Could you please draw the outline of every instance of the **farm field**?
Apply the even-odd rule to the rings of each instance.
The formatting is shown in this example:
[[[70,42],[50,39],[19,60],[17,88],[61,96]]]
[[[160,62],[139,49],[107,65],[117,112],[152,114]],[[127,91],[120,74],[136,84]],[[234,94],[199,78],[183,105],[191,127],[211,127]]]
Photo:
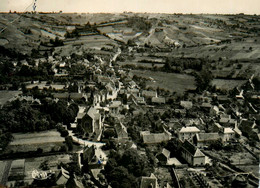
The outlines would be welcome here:
[[[17,152],[22,152],[35,151],[39,148],[43,149],[43,152],[48,152],[52,150],[52,149],[57,150],[59,150],[65,140],[64,138],[60,136],[60,133],[54,130],[50,130],[52,131],[45,131],[37,133],[17,133],[13,134],[14,139],[13,140],[9,145],[9,146],[6,152],[10,151]]]
[[[162,88],[170,91],[171,92],[175,92],[180,94],[189,89],[195,89],[195,81],[193,76],[191,76],[184,74],[171,73],[159,72],[144,70],[133,70],[131,71],[134,75],[146,78],[150,78],[150,77],[154,79],[154,81],[147,81],[147,87],[152,87],[156,89],[157,87]]]
[[[117,63],[121,66],[126,65],[134,65],[138,67],[138,66],[142,66],[148,68],[152,68],[153,66],[153,64],[151,63],[142,63],[135,60],[131,61],[129,60],[127,60],[123,62],[119,62]],[[154,63],[154,67],[156,67],[160,68],[164,66],[164,64]]]
[[[246,84],[246,80],[236,80],[220,79],[213,79],[211,83],[212,87],[213,86],[215,85],[217,89],[224,89],[228,90],[232,88],[238,87],[244,84],[245,82]]]

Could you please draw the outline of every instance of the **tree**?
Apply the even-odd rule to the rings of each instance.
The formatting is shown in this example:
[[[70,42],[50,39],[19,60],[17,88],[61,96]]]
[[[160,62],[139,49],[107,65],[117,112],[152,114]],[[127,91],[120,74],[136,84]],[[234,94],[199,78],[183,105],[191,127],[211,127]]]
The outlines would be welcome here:
[[[120,167],[115,167],[110,173],[107,177],[108,181],[110,182],[112,187],[115,188],[122,188],[120,187],[129,188],[136,187],[136,179],[133,175],[129,174],[128,170],[124,167],[122,166],[118,166]]]
[[[73,141],[71,136],[68,136],[65,138],[65,142],[68,147],[68,150],[71,151],[73,150]]]
[[[212,72],[209,69],[205,68],[203,69],[198,73],[195,73],[195,78],[197,89],[198,91],[202,91],[207,89],[208,88],[210,83],[213,78]]]

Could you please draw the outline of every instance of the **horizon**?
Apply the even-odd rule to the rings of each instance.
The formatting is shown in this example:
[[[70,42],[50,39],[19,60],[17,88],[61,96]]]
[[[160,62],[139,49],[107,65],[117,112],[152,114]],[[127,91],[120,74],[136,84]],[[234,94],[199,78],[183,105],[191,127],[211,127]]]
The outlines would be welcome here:
[[[74,1],[66,0],[36,0],[36,12],[57,12],[61,11],[64,13],[120,13],[128,12],[137,13],[150,13],[173,14],[239,14],[241,13],[249,15],[260,14],[260,4],[259,0],[187,0],[183,1],[177,0],[149,0],[134,0],[130,1],[122,0],[78,0]],[[7,13],[11,10],[13,12],[24,12],[31,11],[34,9],[32,8],[34,1],[32,0],[19,0],[17,3],[17,0],[1,0],[0,11],[2,13]]]
[[[27,13],[32,14],[36,13],[42,14],[40,13],[47,14],[158,14],[175,15],[242,15],[255,15],[259,16],[260,14],[249,14],[241,12],[242,13],[184,13],[178,12],[174,13],[170,13],[152,12],[134,12],[130,11],[118,12],[72,12],[48,11],[34,11],[36,12],[31,11],[27,11],[21,12],[13,11],[9,10],[12,12],[1,12],[0,10],[0,14],[23,14]]]

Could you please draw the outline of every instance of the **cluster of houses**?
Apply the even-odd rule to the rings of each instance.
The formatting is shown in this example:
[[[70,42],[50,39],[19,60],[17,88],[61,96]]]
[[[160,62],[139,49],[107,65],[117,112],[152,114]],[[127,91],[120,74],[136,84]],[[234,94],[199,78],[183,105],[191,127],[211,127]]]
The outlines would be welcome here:
[[[141,130],[139,135],[143,143],[148,147],[168,142],[173,139],[177,140],[175,146],[180,152],[179,157],[173,157],[176,153],[165,148],[161,148],[161,151],[155,155],[160,165],[165,166],[183,167],[183,161],[191,167],[203,166],[209,162],[208,158],[203,152],[204,149],[209,147],[213,142],[220,142],[224,144],[237,141],[242,134],[243,126],[249,126],[256,135],[260,138],[256,122],[260,120],[257,103],[254,105],[254,101],[259,101],[259,93],[254,89],[255,87],[252,82],[252,77],[242,88],[235,88],[235,94],[232,98],[227,95],[212,93],[206,91],[201,94],[193,94],[185,99],[173,101],[174,105],[168,100],[169,96],[159,95],[157,91],[140,87],[138,83],[134,81],[128,71],[112,65],[110,61],[108,66],[100,57],[95,56],[94,61],[90,62],[87,60],[77,62],[88,70],[88,80],[84,79],[85,75],[76,75],[77,79],[74,83],[59,84],[55,84],[44,82],[32,82],[25,87],[30,90],[37,86],[39,90],[53,89],[53,96],[55,100],[79,101],[79,110],[74,122],[66,126],[73,141],[86,146],[83,150],[78,152],[79,162],[79,166],[82,168],[87,164],[91,171],[94,178],[99,179],[98,175],[105,165],[108,159],[100,147],[104,145],[101,141],[105,131],[113,129],[115,133],[114,140],[125,149],[131,148],[138,149],[136,141],[131,139],[128,133],[128,128],[124,118],[126,114],[132,118],[141,113],[145,114],[148,110],[152,109],[152,113],[161,115],[158,122],[163,128],[161,132],[153,132],[149,130]],[[53,63],[53,69],[56,77],[66,77],[69,75],[67,71],[70,64],[49,58]],[[158,180],[154,174],[148,177],[141,177],[140,188],[153,187],[159,187]],[[59,184],[66,184],[71,177],[65,169],[61,169],[58,179]],[[161,116],[170,111],[179,116],[173,116],[162,120]],[[82,187],[81,182],[74,178],[74,186]],[[71,91],[67,88],[76,83],[76,90]],[[32,97],[20,97],[29,101],[36,102]],[[248,115],[244,116],[245,110],[241,108],[239,104],[245,106]],[[194,112],[197,116],[192,118],[187,115]],[[120,51],[111,59],[115,62]],[[108,117],[113,117],[113,122],[107,122]],[[166,187],[171,187],[168,183]],[[79,134],[78,130],[83,131]]]

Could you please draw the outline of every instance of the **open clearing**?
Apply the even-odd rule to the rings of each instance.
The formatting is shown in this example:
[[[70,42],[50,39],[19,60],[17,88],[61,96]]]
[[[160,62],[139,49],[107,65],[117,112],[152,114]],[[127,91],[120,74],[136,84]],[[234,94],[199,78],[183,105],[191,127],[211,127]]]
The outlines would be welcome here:
[[[0,105],[3,105],[4,104],[11,99],[16,96],[17,96],[23,92],[19,91],[9,91],[5,90],[7,91],[0,91]]]
[[[224,89],[229,90],[233,88],[241,86],[245,83],[246,83],[246,80],[235,80],[219,79],[213,79],[211,83],[211,85],[215,85],[217,89]]]
[[[171,92],[182,93],[187,90],[196,88],[195,87],[195,81],[193,76],[183,74],[171,73],[159,72],[144,70],[133,70],[131,71],[134,75],[146,78],[148,78],[150,77],[154,79],[154,81],[148,81],[147,83],[147,87],[160,88],[162,88],[171,91]]]
[[[8,150],[7,152],[11,150],[14,152],[22,152],[35,151],[39,148],[42,148],[44,152],[48,152],[52,150],[53,149],[57,150],[63,145],[65,140],[64,138],[60,136],[60,133],[54,130],[50,130],[52,131],[45,131],[37,133],[17,133],[13,134],[14,139],[13,140],[9,145]]]

